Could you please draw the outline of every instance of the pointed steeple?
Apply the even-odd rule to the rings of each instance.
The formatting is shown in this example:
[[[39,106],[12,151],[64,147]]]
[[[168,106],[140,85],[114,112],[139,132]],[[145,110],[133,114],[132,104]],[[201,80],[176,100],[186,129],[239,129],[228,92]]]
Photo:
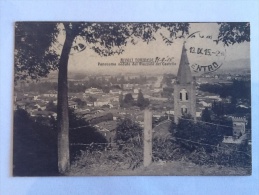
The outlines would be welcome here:
[[[187,51],[185,47],[185,41],[182,48],[182,51],[179,67],[177,75],[177,80],[179,84],[187,84],[192,82],[193,80],[191,72],[189,65],[189,62],[187,56],[187,52],[185,51]]]

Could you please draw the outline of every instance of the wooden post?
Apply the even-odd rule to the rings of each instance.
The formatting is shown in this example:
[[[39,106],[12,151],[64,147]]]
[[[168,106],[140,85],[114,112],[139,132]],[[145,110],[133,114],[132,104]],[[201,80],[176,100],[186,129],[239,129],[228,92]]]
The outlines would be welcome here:
[[[149,110],[145,110],[144,113],[144,161],[144,167],[146,167],[150,165],[152,161],[152,112]]]

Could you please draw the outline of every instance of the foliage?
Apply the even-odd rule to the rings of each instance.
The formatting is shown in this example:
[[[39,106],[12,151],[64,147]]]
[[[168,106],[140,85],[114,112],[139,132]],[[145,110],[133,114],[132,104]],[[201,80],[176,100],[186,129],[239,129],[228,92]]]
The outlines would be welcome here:
[[[107,114],[97,117],[93,118],[88,121],[89,123],[90,121],[91,125],[94,125],[105,121],[109,121],[113,120],[113,114],[111,113],[107,113]]]
[[[175,136],[176,140],[185,148],[191,151],[193,151],[198,148],[204,148],[205,150],[210,152],[214,150],[216,146],[222,142],[224,133],[222,129],[215,125],[206,124],[202,122],[200,122],[194,123],[193,119],[191,121],[189,116],[187,116],[180,119],[179,118],[179,123],[177,124]]]
[[[51,128],[47,125],[40,123],[36,122],[30,118],[29,114],[25,110],[19,109],[14,112],[14,118],[13,141],[13,175],[18,176],[43,176],[58,175],[57,164],[57,136],[56,131]]]
[[[74,82],[70,81],[69,80],[68,91],[72,93],[76,93],[85,92],[86,86],[83,84],[77,84]]]
[[[29,77],[33,79],[46,76],[50,71],[58,68],[59,54],[56,53],[55,46],[58,40],[57,38],[59,33],[63,31],[69,36],[74,37],[75,41],[80,37],[87,42],[92,50],[102,56],[107,56],[116,54],[120,54],[124,51],[123,46],[129,43],[136,44],[137,40],[142,40],[147,43],[155,39],[155,34],[159,29],[164,28],[170,32],[170,36],[168,38],[171,42],[178,37],[188,33],[189,25],[188,23],[101,23],[79,22],[72,22],[74,23],[64,22],[60,23],[54,22],[17,22],[15,26],[15,80],[22,79]],[[77,45],[72,45],[74,51],[79,49]]]
[[[250,23],[248,22],[232,22],[224,23],[222,22],[217,24],[221,25],[220,26],[218,38],[218,41],[220,41],[224,43],[226,45],[238,43],[246,42],[250,42]]]
[[[71,172],[76,172],[76,175],[95,175],[112,174],[117,171],[132,170],[140,166],[142,162],[143,155],[143,151],[141,147],[136,147],[132,144],[124,145],[122,150],[115,146],[110,147],[107,143],[106,150],[101,149],[102,145],[94,144],[87,147],[83,150],[81,152],[73,163],[71,167]],[[101,172],[100,168],[101,168],[106,172]],[[90,174],[87,172],[90,171]]]
[[[148,106],[150,102],[149,103],[149,99],[144,98],[143,94],[141,90],[140,89],[138,95],[137,99],[137,103],[136,103],[138,107],[140,107],[142,109],[146,108]]]
[[[129,93],[125,95],[124,99],[124,103],[127,104],[132,104],[133,101],[134,103],[134,99],[131,93]]]
[[[51,101],[47,103],[46,106],[46,110],[48,111],[57,112],[57,106],[52,102],[54,101]]]
[[[124,103],[123,96],[122,92],[119,96],[119,103],[120,107],[121,107],[125,106],[123,105]]]
[[[130,107],[135,106],[136,103],[135,102],[133,97],[131,93],[129,93],[125,95],[123,100],[123,95],[121,94],[119,98],[119,102],[121,107],[127,108]]]
[[[75,99],[71,99],[79,105],[77,106],[81,108],[85,106],[86,106],[86,102],[82,100],[79,98],[73,98]]]
[[[223,146],[225,145],[220,146],[220,148],[216,150],[211,153],[207,153],[203,148],[200,148],[188,155],[188,160],[196,164],[203,165],[218,165],[230,167],[251,167],[251,150],[249,150],[247,146],[246,146],[242,144],[239,146]]]
[[[14,112],[14,143],[13,162],[14,166],[13,173],[15,175],[23,176],[58,175],[57,164],[57,130],[56,126],[57,121],[53,118],[51,118],[48,124],[40,122],[40,120],[35,120],[24,110],[19,109]],[[89,144],[94,143],[107,143],[106,139],[94,128],[89,126],[87,122],[83,119],[76,116],[72,109],[69,113],[70,125],[70,142],[73,143]],[[80,152],[80,150],[85,149],[85,146],[78,146],[70,145],[70,153],[72,157],[72,161]],[[79,129],[74,129],[77,127],[82,127]],[[41,120],[47,119],[46,118],[42,118]]]
[[[182,158],[183,152],[182,154],[178,153],[179,151],[179,145],[171,140],[169,139],[165,140],[153,139],[152,145],[152,149],[153,161],[157,161],[161,160],[166,161],[178,160]]]
[[[17,22],[15,25],[15,58],[14,62],[15,66],[14,65],[15,71],[15,81],[29,77],[33,79],[37,79],[40,77],[46,77],[51,70],[57,69],[58,56],[56,52],[50,48],[55,43],[58,33],[58,28],[57,23],[21,22]]]
[[[221,95],[220,96],[220,97],[225,98],[229,96],[236,98],[238,98],[250,100],[251,98],[251,85],[250,81],[242,80],[238,80],[234,79],[232,84],[231,85],[221,84],[202,84],[200,85],[200,89],[201,91],[213,93]]]
[[[97,170],[100,166],[104,166],[109,171],[121,170],[134,169],[140,165],[143,160],[142,137],[142,129],[135,123],[129,119],[123,119],[118,125],[116,131],[116,135],[115,139],[116,141],[116,145],[110,143],[104,144],[106,145],[95,143],[85,147],[77,157],[72,166],[72,170],[82,169],[84,166],[88,169]],[[98,172],[95,173],[98,174]]]
[[[211,114],[207,107],[202,111],[201,118],[201,120],[205,122],[211,122]]]
[[[137,142],[140,144],[142,143],[141,138],[142,140],[142,134],[143,130],[138,124],[134,122],[131,119],[127,118],[123,119],[125,120],[120,121],[116,129],[116,134],[115,138],[116,142],[121,143],[133,142]]]
[[[33,91],[38,93],[41,94],[48,93],[50,91],[55,91],[56,93],[57,89],[57,83],[53,82],[40,82],[36,83],[29,83],[28,86],[23,88],[24,91],[29,92]],[[19,90],[18,88],[17,90]]]

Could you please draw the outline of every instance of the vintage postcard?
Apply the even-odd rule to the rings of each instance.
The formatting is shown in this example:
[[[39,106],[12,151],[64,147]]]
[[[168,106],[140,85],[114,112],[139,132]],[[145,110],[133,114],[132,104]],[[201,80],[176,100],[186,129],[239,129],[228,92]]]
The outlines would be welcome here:
[[[135,176],[149,175],[190,176],[208,175],[212,176],[221,175],[251,175],[252,169],[251,158],[251,81],[250,58],[250,22],[240,22],[196,23],[188,22],[126,22],[122,23],[114,22],[16,22],[15,24],[13,133],[13,176],[114,176],[118,175]]]

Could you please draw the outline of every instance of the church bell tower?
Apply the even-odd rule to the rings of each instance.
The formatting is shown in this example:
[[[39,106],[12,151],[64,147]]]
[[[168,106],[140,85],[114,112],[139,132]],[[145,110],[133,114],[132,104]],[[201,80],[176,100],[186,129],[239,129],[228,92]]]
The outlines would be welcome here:
[[[174,85],[174,123],[178,123],[179,118],[180,118],[184,115],[190,114],[196,122],[196,95],[195,80],[192,76],[191,71],[189,66],[189,62],[187,56],[187,51],[185,47],[185,41],[182,48],[182,52],[176,81]]]

